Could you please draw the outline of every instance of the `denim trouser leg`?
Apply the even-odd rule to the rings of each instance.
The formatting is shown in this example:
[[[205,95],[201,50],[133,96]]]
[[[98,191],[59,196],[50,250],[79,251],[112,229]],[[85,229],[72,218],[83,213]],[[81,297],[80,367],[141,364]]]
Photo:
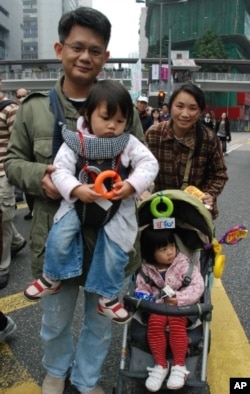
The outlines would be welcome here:
[[[128,253],[124,252],[119,246],[108,237],[103,228],[100,228],[97,239],[92,260],[85,285],[85,289],[90,292],[94,292],[105,297],[110,298],[117,295],[122,289],[125,277],[125,268],[128,263],[129,258]]]
[[[72,369],[71,378],[71,382],[80,392],[85,391],[89,391],[97,386],[100,377],[102,367],[109,350],[111,341],[111,320],[100,315],[97,312],[98,294],[90,293],[85,291],[85,317],[77,346],[75,361]]]
[[[44,349],[44,354],[42,362],[44,367],[51,376],[61,378],[66,377],[74,359],[75,351],[71,326],[72,326],[73,317],[79,290],[79,286],[74,286],[63,283],[61,290],[59,293],[42,298],[43,315],[42,319],[41,336]]]
[[[49,233],[47,238],[43,271],[48,277],[54,280],[61,280],[79,276],[82,274],[83,254],[83,246],[81,230],[81,224],[76,212],[75,209],[72,209],[64,215],[59,221],[54,223]]]

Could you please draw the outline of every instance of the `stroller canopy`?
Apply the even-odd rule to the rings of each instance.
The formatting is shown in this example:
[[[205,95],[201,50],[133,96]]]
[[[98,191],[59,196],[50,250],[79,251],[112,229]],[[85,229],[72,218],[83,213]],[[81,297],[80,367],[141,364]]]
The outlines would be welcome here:
[[[139,223],[139,227],[141,230],[148,225],[153,223],[154,216],[151,209],[151,202],[158,197],[162,198],[162,210],[165,211],[164,197],[167,197],[173,204],[173,210],[171,217],[175,218],[175,232],[187,248],[193,250],[202,249],[205,244],[209,244],[213,237],[214,227],[211,215],[209,211],[199,199],[181,190],[165,190],[153,194],[149,197],[141,202],[138,207]],[[161,203],[159,203],[157,209],[159,212],[161,209]]]

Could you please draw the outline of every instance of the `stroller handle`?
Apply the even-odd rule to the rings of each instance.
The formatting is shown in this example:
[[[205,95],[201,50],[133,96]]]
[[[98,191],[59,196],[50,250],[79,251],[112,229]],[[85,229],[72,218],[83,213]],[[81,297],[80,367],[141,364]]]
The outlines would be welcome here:
[[[213,305],[209,303],[204,304],[202,303],[198,303],[193,305],[181,306],[172,306],[165,304],[158,304],[154,302],[150,302],[146,300],[140,299],[127,295],[123,296],[124,305],[133,310],[138,310],[142,312],[152,313],[161,315],[174,316],[185,316],[187,317],[196,316],[200,317],[207,314],[211,312],[213,308]]]

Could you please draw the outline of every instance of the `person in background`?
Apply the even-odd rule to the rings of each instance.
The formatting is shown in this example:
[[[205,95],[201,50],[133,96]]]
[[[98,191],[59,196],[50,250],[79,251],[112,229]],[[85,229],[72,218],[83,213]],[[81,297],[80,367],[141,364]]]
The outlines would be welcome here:
[[[15,95],[15,99],[17,104],[20,105],[25,97],[27,97],[29,93],[29,91],[24,88],[20,88],[16,90]]]
[[[227,155],[227,142],[231,142],[230,122],[226,113],[225,112],[221,114],[221,119],[216,122],[215,131],[217,135],[219,138],[221,144],[221,148],[224,155]]]
[[[15,214],[15,198],[13,185],[8,180],[4,168],[4,161],[7,155],[7,148],[18,108],[17,104],[7,98],[3,92],[0,92],[0,209],[2,213],[1,218],[1,224],[3,243],[3,248],[0,263],[0,290],[6,287],[8,283],[10,275],[9,270],[11,259],[25,247],[26,241],[23,236],[19,233],[14,225],[13,221]]]
[[[178,250],[176,245],[174,233],[173,229],[154,229],[151,224],[141,232],[141,246],[142,266],[136,278],[136,287],[135,292],[143,292],[153,297],[157,303],[166,303],[173,306],[183,306],[198,303],[204,291],[204,281],[197,266],[194,265],[190,283],[187,287],[182,285],[183,279],[188,272],[190,263],[189,258]],[[173,356],[173,361],[170,374],[167,383],[167,388],[174,390],[182,388],[189,373],[185,364],[185,359],[187,354],[188,338],[186,329],[188,325],[188,318],[184,317],[159,315],[153,313],[149,315],[147,326],[147,338],[155,363],[154,368],[148,367],[149,375],[145,383],[147,389],[153,393],[159,390],[170,369],[170,365],[166,358],[167,350],[166,328],[169,327],[169,341]]]
[[[161,107],[161,113],[160,117],[161,121],[165,121],[169,120],[170,116],[169,111],[169,107],[167,103],[163,103]]]
[[[6,315],[1,311],[0,312],[0,342],[4,341],[6,338],[10,336],[16,331],[17,327],[15,323],[12,318]]]
[[[214,130],[214,124],[212,119],[211,118],[211,114],[210,112],[206,112],[204,117],[203,117],[201,121],[204,125],[212,130]]]
[[[146,111],[148,115],[151,115],[152,113],[153,107],[151,106],[147,106],[147,107]]]
[[[153,120],[153,124],[155,125],[160,123],[161,122],[160,111],[158,108],[154,108],[153,110],[152,108],[151,115]]]
[[[63,281],[59,293],[42,298],[41,303],[43,310],[41,333],[44,353],[42,363],[47,373],[42,385],[42,394],[63,394],[66,378],[69,377],[71,382],[81,394],[105,394],[100,384],[102,367],[109,350],[111,342],[111,320],[97,313],[98,295],[84,290],[83,314],[84,318],[78,340],[74,341],[72,328],[74,313],[79,293],[79,285],[84,286],[85,280],[92,257],[97,233],[86,224],[83,229],[85,259],[83,276]],[[55,169],[52,162],[61,142],[61,134],[51,106],[49,94],[45,92],[37,92],[27,97],[18,110],[5,164],[6,171],[10,180],[22,190],[35,196],[31,234],[32,273],[35,278],[39,278],[42,273],[46,240],[56,212],[60,204],[61,196],[51,180],[51,174]],[[68,128],[77,131],[77,119],[91,88],[109,56],[108,46],[111,32],[111,24],[105,15],[93,8],[81,7],[64,14],[61,18],[58,27],[59,40],[54,45],[56,56],[62,63],[64,74],[57,82],[53,91],[62,111]],[[140,120],[135,110],[133,124],[131,130],[139,140],[144,141]],[[127,267],[126,274],[134,272],[140,259],[136,256]]]
[[[227,170],[221,150],[219,140],[215,133],[210,129],[204,127],[200,122],[200,118],[205,108],[205,99],[204,94],[198,86],[188,82],[182,85],[172,93],[169,103],[170,116],[170,120],[151,127],[146,134],[146,141],[150,150],[158,160],[159,164],[159,172],[155,182],[155,192],[167,189],[184,189],[189,185],[195,186],[204,192],[203,202],[209,206],[213,219],[218,217],[217,198],[221,193],[228,179]]]
[[[144,134],[148,128],[153,124],[153,121],[151,115],[147,113],[148,102],[148,98],[145,96],[140,96],[137,100],[137,104],[136,106],[139,116],[142,126]]]
[[[33,212],[34,200],[33,196],[29,195],[30,194],[25,193],[25,199],[28,206],[29,212],[24,216],[24,220],[31,220],[33,215],[32,212]],[[21,104],[25,97],[27,97],[29,93],[29,91],[24,88],[20,88],[16,90],[15,98],[16,96],[16,102],[19,106]],[[18,192],[20,192],[19,190]]]
[[[0,310],[0,342],[4,341],[4,340],[15,332],[17,328],[15,323],[10,317],[6,315]],[[3,240],[2,223],[1,218],[2,220],[2,212],[0,209],[0,261],[1,261],[3,249]]]

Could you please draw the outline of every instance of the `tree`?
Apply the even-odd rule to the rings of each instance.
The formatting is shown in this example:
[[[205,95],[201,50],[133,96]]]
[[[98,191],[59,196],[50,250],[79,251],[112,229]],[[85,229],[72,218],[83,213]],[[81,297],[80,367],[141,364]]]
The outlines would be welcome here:
[[[222,39],[216,35],[213,31],[209,30],[195,42],[195,58],[200,59],[226,59],[228,56],[223,43]],[[221,65],[210,65],[210,64],[202,67],[202,71],[215,72],[223,72],[227,71],[227,66]]]

